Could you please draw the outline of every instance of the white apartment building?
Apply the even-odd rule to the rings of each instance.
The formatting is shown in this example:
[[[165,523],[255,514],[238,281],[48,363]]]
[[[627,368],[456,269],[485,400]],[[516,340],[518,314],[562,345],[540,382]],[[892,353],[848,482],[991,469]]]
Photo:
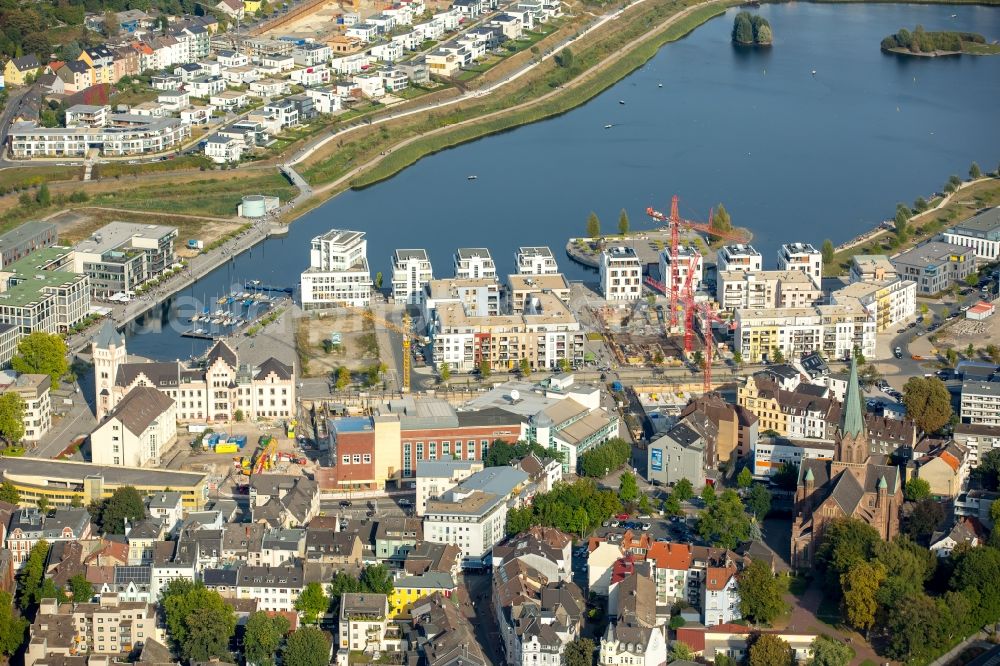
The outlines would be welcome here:
[[[433,278],[432,266],[425,249],[396,249],[392,258],[392,295],[395,303],[418,304],[422,303],[426,293],[425,289]]]
[[[994,207],[978,214],[948,229],[944,233],[945,242],[974,249],[977,258],[991,262],[1000,259],[1000,207]]]
[[[754,272],[763,270],[762,255],[750,244],[732,244],[722,247],[717,253],[717,272],[731,271]]]
[[[559,274],[558,265],[549,247],[542,246],[540,247],[520,247],[516,254],[516,265],[518,274],[525,275],[536,275]]]
[[[389,623],[388,618],[388,600],[386,594],[366,593],[345,593],[341,596],[338,629],[338,643],[341,650],[356,652],[379,652],[389,649],[388,634]],[[394,642],[398,643],[398,638]]]
[[[429,499],[438,498],[473,474],[484,469],[482,461],[454,459],[444,459],[440,460],[418,460],[416,474],[415,514],[423,517]]]
[[[797,358],[809,352],[820,351],[827,359],[844,359],[849,357],[855,347],[859,347],[866,357],[874,359],[876,336],[875,323],[861,304],[856,299],[842,304],[795,308],[739,308],[735,315],[737,326],[733,345],[742,355],[744,362],[756,363],[773,358],[775,350],[780,350],[785,358]]]
[[[480,490],[471,490],[458,486],[443,495],[441,499],[427,501],[424,517],[424,539],[430,542],[452,544],[461,548],[464,566],[479,567],[490,562],[491,549],[504,538],[507,513],[507,496]]]
[[[171,398],[152,387],[136,386],[115,407],[104,421],[90,434],[92,463],[129,467],[160,466],[162,454],[176,440],[176,404]]]
[[[703,258],[700,252],[692,246],[678,246],[678,291],[683,294],[689,287],[693,293],[698,290],[703,279]],[[670,293],[673,285],[673,272],[672,259],[669,247],[659,254],[659,266],[660,274],[666,293]]]
[[[748,272],[739,271],[724,271],[717,274],[716,299],[722,309],[799,308],[810,306],[822,301],[823,293],[813,282],[811,278],[802,271],[764,271]]]
[[[312,239],[309,268],[301,274],[301,296],[304,309],[327,308],[340,306],[367,307],[371,302],[373,286],[366,254],[367,244],[364,232],[334,229]]]
[[[13,123],[9,135],[10,152],[13,158],[28,159],[34,157],[84,157],[92,149],[97,149],[102,156],[127,156],[159,153],[170,149],[190,136],[190,126],[175,118],[167,118],[122,114],[109,116],[110,126],[95,127],[43,128],[30,121]]]
[[[1000,426],[1000,382],[969,380],[963,380],[960,404],[960,419],[962,424],[967,424],[983,426]]]
[[[467,315],[476,316],[500,315],[500,286],[495,278],[480,278],[478,279],[433,279],[428,282],[423,299],[424,318],[428,321],[433,320],[435,309],[451,304],[460,304]]]
[[[784,243],[778,251],[778,270],[799,270],[808,274],[817,287],[821,286],[823,266],[822,254],[809,243]]]
[[[329,62],[332,56],[332,51],[330,47],[323,43],[315,42],[309,42],[298,46],[293,49],[292,54],[295,64],[304,67],[311,67]]]
[[[495,264],[488,249],[484,248],[459,248],[454,256],[455,278],[462,279],[497,278],[497,274]]]
[[[849,299],[855,299],[862,304],[876,323],[876,331],[880,333],[894,328],[916,314],[916,282],[895,277],[886,280],[863,282],[854,282],[839,290],[832,292],[830,296],[831,303],[837,304]]]
[[[753,470],[754,476],[759,479],[766,479],[781,469],[783,465],[787,463],[799,466],[806,459],[820,459],[833,460],[834,448],[833,442],[795,440],[782,438],[761,438],[754,442],[752,453],[754,465]],[[753,377],[747,379],[753,382]]]
[[[237,579],[236,598],[241,599],[256,599],[258,611],[280,612],[294,612],[296,601],[305,585],[303,581],[303,571],[301,565],[283,566],[240,566]]]
[[[608,248],[601,254],[599,268],[600,281],[602,294],[606,300],[634,300],[641,297],[642,289],[642,266],[633,248],[625,246],[617,246]]]
[[[435,306],[433,318],[433,356],[436,367],[446,362],[456,372],[472,372],[483,360],[495,369],[515,370],[525,358],[532,369],[554,369],[563,358],[572,363],[582,363],[584,336],[579,323],[563,302],[551,293],[538,292],[531,297],[522,313],[507,315],[472,315],[465,304],[453,302]]]
[[[11,392],[16,393],[23,399],[25,406],[22,420],[24,427],[23,442],[38,442],[51,426],[51,405],[50,392],[51,380],[48,375],[40,374],[20,374],[13,383],[3,388],[3,392]]]
[[[966,461],[971,469],[977,467],[983,456],[994,449],[1000,448],[1000,428],[989,426],[960,423],[955,426],[954,433],[955,442],[967,449]]]
[[[216,133],[209,137],[205,143],[205,155],[215,163],[219,164],[239,162],[246,147],[246,145],[242,138],[230,136],[226,136]]]
[[[122,600],[117,594],[101,594],[99,602],[77,603],[61,603],[51,598],[41,601],[35,621],[31,626],[27,652],[24,659],[25,666],[32,666],[37,662],[50,663],[50,659],[67,658],[78,653],[88,655],[125,655],[135,647],[150,640],[163,640],[156,626],[156,604]],[[102,663],[99,657],[90,656],[87,658]],[[105,656],[103,663],[109,663]]]

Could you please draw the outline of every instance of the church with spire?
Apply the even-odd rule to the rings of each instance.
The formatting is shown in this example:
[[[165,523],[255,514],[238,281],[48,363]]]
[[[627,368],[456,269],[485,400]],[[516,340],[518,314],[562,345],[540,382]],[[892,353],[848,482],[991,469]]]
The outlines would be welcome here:
[[[806,459],[800,466],[794,505],[794,513],[791,540],[792,567],[802,569],[810,567],[826,526],[833,519],[847,517],[859,519],[875,528],[884,540],[892,540],[899,532],[899,510],[903,501],[902,478],[899,468],[888,463],[887,457],[872,452],[867,435],[856,361],[853,358],[840,422],[836,436],[833,459]]]

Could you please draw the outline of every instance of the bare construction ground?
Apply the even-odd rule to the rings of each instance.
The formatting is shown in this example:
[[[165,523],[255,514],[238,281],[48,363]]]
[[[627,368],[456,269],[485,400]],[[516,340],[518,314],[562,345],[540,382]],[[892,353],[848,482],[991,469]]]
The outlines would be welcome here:
[[[298,355],[304,376],[322,376],[329,375],[341,366],[346,367],[353,372],[360,372],[379,362],[379,346],[374,326],[357,311],[335,314],[306,313],[298,320],[295,338]],[[329,340],[334,333],[340,333],[341,343],[328,352],[324,349],[324,340]]]

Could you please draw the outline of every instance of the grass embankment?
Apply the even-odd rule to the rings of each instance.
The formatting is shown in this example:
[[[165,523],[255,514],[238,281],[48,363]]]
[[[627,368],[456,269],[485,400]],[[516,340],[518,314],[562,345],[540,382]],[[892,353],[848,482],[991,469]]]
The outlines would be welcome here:
[[[852,256],[863,254],[893,254],[903,251],[940,233],[950,226],[970,217],[983,208],[1000,205],[1000,178],[987,178],[959,190],[946,205],[915,216],[910,221],[910,239],[905,243],[894,247],[891,242],[895,234],[887,230],[876,235],[864,243],[836,253],[824,272],[831,276],[839,275],[849,270]],[[933,207],[941,199],[936,199],[930,203]]]
[[[67,167],[53,165],[40,167],[13,167],[0,169],[0,195],[19,191],[39,186],[44,182],[78,180],[83,179],[83,166]]]
[[[266,172],[253,176],[221,180],[203,179],[186,182],[174,188],[165,187],[161,184],[150,186],[139,186],[124,191],[99,193],[91,198],[89,205],[144,211],[225,217],[236,216],[236,208],[244,194],[266,194],[280,197],[283,202],[297,195],[297,190],[278,172]]]
[[[515,127],[562,114],[588,101],[651,59],[664,44],[682,37],[709,19],[721,14],[729,7],[739,3],[733,0],[701,8],[647,39],[618,59],[599,71],[591,73],[590,69],[609,56],[624,49],[652,27],[696,2],[671,1],[652,5],[652,11],[638,16],[607,40],[598,41],[574,54],[574,65],[566,69],[550,63],[543,76],[512,94],[499,96],[497,100],[429,119],[409,131],[412,135],[427,132],[508,108],[518,106],[579,78],[585,79],[545,101],[420,139],[394,151],[373,168],[354,179],[350,185],[355,188],[366,187],[388,178],[425,156],[456,145]]]
[[[116,161],[95,165],[92,174],[92,178],[96,179],[129,176],[139,176],[154,173],[160,173],[188,169],[204,168],[208,169],[214,166],[211,160],[203,155],[187,155],[172,159],[167,159],[150,163],[136,164],[129,164],[124,161]]]

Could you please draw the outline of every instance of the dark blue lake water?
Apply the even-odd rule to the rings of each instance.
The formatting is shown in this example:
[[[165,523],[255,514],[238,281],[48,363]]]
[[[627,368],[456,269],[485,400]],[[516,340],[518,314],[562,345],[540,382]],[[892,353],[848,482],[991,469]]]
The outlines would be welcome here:
[[[845,241],[893,214],[896,204],[940,189],[951,174],[965,176],[972,160],[991,171],[1000,160],[1000,56],[917,59],[880,53],[880,39],[902,27],[981,32],[990,40],[1000,39],[1000,8],[965,6],[816,4],[794,2],[760,8],[775,32],[774,48],[762,51],[736,50],[729,42],[734,10],[705,24],[680,41],[664,46],[652,61],[587,104],[560,117],[487,138],[430,156],[388,181],[364,190],[344,193],[294,223],[287,238],[270,240],[230,262],[180,294],[183,300],[217,297],[247,278],[293,286],[308,263],[309,238],[336,227],[367,231],[371,269],[389,275],[391,251],[400,247],[426,247],[439,277],[452,276],[451,254],[459,246],[489,246],[502,274],[513,271],[515,249],[521,245],[551,245],[571,280],[588,276],[561,252],[568,237],[583,234],[588,212],[597,211],[605,230],[615,230],[620,209],[627,209],[634,229],[650,226],[643,212],[649,204],[668,212],[671,194],[680,195],[682,217],[706,220],[711,207],[723,202],[737,225],[750,227],[767,267],[773,267],[777,247],[785,241]],[[130,327],[130,351],[156,358],[185,357],[205,346],[178,336],[186,326],[173,323],[177,301],[170,301]]]

